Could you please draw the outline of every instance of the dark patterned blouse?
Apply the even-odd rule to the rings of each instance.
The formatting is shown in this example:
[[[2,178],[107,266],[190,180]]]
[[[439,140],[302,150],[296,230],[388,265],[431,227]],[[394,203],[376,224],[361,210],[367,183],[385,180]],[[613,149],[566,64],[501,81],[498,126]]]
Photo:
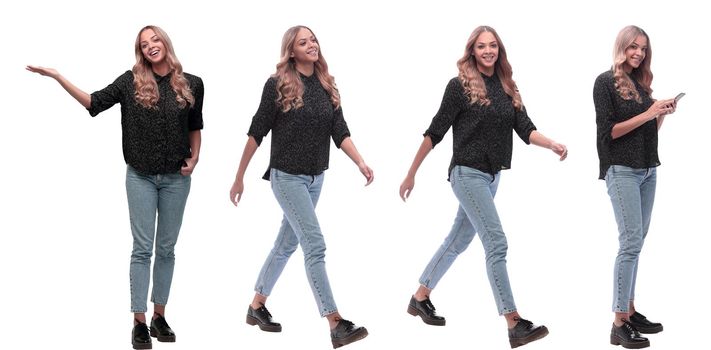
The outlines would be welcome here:
[[[88,109],[90,115],[94,116],[118,103],[121,103],[123,153],[125,162],[139,172],[150,175],[172,173],[178,172],[183,164],[184,158],[191,158],[189,131],[203,129],[202,109],[204,89],[202,79],[196,76],[184,73],[194,97],[194,105],[180,108],[176,99],[176,95],[170,84],[170,74],[163,77],[154,74],[158,87],[160,97],[155,108],[146,108],[136,102],[133,75],[132,71],[127,71],[103,89],[91,94],[91,105]]]
[[[297,109],[292,109],[285,113],[277,103],[276,77],[270,77],[265,84],[262,95],[260,105],[252,120],[248,135],[254,137],[257,144],[261,144],[263,138],[272,130],[270,164],[263,178],[269,180],[269,169],[274,168],[291,174],[314,175],[320,174],[328,168],[329,162],[330,141],[331,137],[336,145],[340,149],[341,142],[351,134],[343,117],[342,108],[335,109],[328,93],[322,86],[315,73],[307,77],[300,74],[304,87],[304,92],[302,97],[304,105]]]
[[[611,70],[598,75],[594,85],[593,96],[596,114],[597,132],[597,145],[599,161],[599,179],[604,179],[610,165],[621,165],[633,168],[648,168],[660,165],[657,150],[658,136],[656,119],[651,120],[621,137],[613,140],[611,134],[614,125],[625,121],[646,111],[654,102],[647,92],[633,79],[635,86],[643,102],[638,104],[634,99],[624,100],[616,90],[613,74]]]
[[[424,135],[432,138],[433,147],[440,142],[450,127],[453,127],[453,154],[448,173],[457,165],[467,166],[493,175],[500,171],[511,167],[513,130],[525,143],[529,143],[529,134],[537,129],[527,115],[525,108],[519,111],[514,108],[511,97],[506,94],[500,80],[496,74],[490,77],[482,74],[487,91],[487,96],[491,103],[487,106],[483,106],[476,103],[472,105],[464,93],[464,89],[458,78],[451,79],[447,85],[441,105]]]

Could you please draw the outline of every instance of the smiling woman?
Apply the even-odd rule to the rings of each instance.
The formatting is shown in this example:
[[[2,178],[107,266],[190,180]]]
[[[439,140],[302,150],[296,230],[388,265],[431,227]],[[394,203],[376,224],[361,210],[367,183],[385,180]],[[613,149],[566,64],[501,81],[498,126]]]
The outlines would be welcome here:
[[[27,70],[55,79],[62,87],[94,116],[118,103],[121,104],[123,152],[126,163],[126,188],[133,241],[130,270],[131,310],[134,314],[134,326],[132,332],[133,349],[152,349],[151,335],[161,342],[174,342],[176,337],[164,317],[172,280],[175,261],[174,252],[191,184],[191,175],[198,160],[201,144],[203,84],[199,77],[183,72],[168,35],[158,26],[146,26],[140,30],[135,42],[136,62],[132,71],[127,71],[106,87],[90,95],[75,86],[54,69],[37,66],[27,66]],[[151,300],[155,306],[149,329],[146,323],[147,298],[151,275],[151,259],[154,248],[156,255],[153,270],[153,288]]]

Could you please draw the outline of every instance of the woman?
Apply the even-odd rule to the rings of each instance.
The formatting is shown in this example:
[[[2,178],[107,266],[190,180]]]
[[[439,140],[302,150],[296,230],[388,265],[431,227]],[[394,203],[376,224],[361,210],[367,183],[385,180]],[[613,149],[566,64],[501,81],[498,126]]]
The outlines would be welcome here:
[[[175,342],[175,334],[164,319],[174,268],[174,252],[190,187],[191,175],[198,161],[201,142],[203,90],[202,79],[184,72],[167,34],[158,26],[146,26],[139,31],[135,44],[136,63],[131,71],[127,71],[105,88],[89,95],[74,85],[54,69],[36,66],[27,66],[28,70],[55,79],[62,87],[94,116],[118,103],[121,103],[123,153],[127,164],[126,185],[133,242],[130,269],[131,310],[134,314],[134,326],[132,332],[133,349],[152,349],[151,336],[162,342]],[[149,329],[146,324],[147,298],[150,277],[150,267],[154,241],[156,255],[153,271],[152,301],[155,306]]]
[[[612,69],[600,74],[595,81],[593,94],[596,113],[598,154],[600,165],[599,179],[605,180],[619,230],[619,250],[615,261],[613,285],[613,310],[615,317],[611,333],[611,343],[628,348],[641,348],[649,346],[649,340],[638,333],[656,333],[662,331],[663,326],[659,323],[649,321],[634,308],[634,295],[639,255],[649,228],[656,187],[656,167],[660,164],[657,151],[658,133],[666,115],[675,112],[675,99],[655,100],[651,97],[653,75],[650,68],[652,56],[651,44],[648,36],[640,27],[628,26],[620,30],[615,43]]]
[[[350,134],[340,104],[340,96],[314,34],[308,27],[296,26],[287,30],[283,37],[280,62],[275,73],[265,84],[259,108],[254,117],[248,133],[248,138],[230,194],[231,201],[237,206],[244,189],[243,179],[247,166],[264,136],[272,131],[271,154],[269,168],[263,178],[270,181],[275,196],[284,213],[281,227],[274,245],[261,270],[255,288],[255,296],[247,312],[247,324],[259,326],[262,331],[281,332],[281,325],[273,321],[265,303],[289,258],[299,244],[303,250],[307,275],[321,316],[327,318],[331,331],[332,345],[336,348],[364,338],[368,333],[364,327],[357,327],[351,322],[342,318],[336,307],[327,276],[324,263],[325,244],[314,209],[318,200],[329,158],[330,139],[352,159],[367,180],[366,186],[373,181],[373,172],[365,163],[350,138]]]
[[[453,128],[453,154],[449,169],[449,180],[460,205],[453,227],[442,245],[429,262],[420,279],[420,286],[410,300],[407,313],[420,317],[426,324],[445,326],[445,317],[438,316],[430,299],[431,292],[460,253],[464,251],[478,231],[485,250],[487,273],[496,302],[499,314],[504,316],[507,322],[510,347],[518,347],[546,336],[549,332],[545,326],[534,326],[531,322],[520,317],[515,306],[506,268],[507,242],[493,200],[499,183],[500,171],[510,168],[513,129],[524,142],[550,149],[564,160],[567,156],[567,148],[539,133],[527,115],[516,85],[512,78],[512,72],[503,43],[494,29],[487,26],[480,26],[473,31],[467,42],[463,57],[457,61],[459,72],[458,77],[451,79],[446,88],[441,106],[424,135],[424,139],[400,188],[400,195],[404,202],[413,190],[416,172],[432,148],[441,141],[449,128]]]

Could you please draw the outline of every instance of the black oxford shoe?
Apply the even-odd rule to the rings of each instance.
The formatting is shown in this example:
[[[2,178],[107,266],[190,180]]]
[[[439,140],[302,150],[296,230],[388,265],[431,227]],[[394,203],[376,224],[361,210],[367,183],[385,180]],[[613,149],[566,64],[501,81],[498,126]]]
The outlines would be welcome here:
[[[148,327],[145,323],[136,321],[138,322],[134,326],[132,332],[132,341],[133,349],[152,349],[151,336],[150,338]]]
[[[158,317],[151,320],[150,331],[150,336],[155,337],[160,342],[176,342],[176,336],[175,334],[167,323],[165,319],[162,315],[158,315]]]
[[[648,334],[660,333],[663,329],[662,323],[653,322],[649,321],[645,316],[638,312],[636,312],[630,315],[629,322],[637,329],[639,333]]]
[[[443,326],[445,325],[446,321],[444,317],[436,315],[435,307],[434,307],[429,298],[425,299],[422,301],[417,301],[413,296],[410,300],[408,307],[407,312],[413,316],[420,316],[423,322],[430,325]]]
[[[364,327],[357,327],[351,322],[345,319],[341,319],[335,328],[331,330],[331,337],[333,348],[335,349],[362,339],[368,335],[368,330]]]
[[[273,332],[281,332],[282,328],[280,324],[272,321],[272,316],[265,306],[262,304],[259,308],[255,310],[249,305],[246,318],[246,323],[250,325],[258,325],[262,331]]]
[[[637,329],[627,320],[623,319],[623,326],[617,327],[613,322],[610,338],[611,345],[620,345],[625,348],[632,349],[636,349],[648,347],[651,345],[647,338],[641,336]]]
[[[548,329],[542,325],[536,326],[530,321],[520,318],[514,318],[518,321],[514,328],[508,330],[509,341],[512,349],[540,339],[549,334]]]

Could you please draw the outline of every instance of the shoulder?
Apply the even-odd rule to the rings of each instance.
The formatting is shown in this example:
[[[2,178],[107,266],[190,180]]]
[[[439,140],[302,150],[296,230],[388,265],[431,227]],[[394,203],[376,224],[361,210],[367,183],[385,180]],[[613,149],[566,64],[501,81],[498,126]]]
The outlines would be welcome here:
[[[134,75],[132,71],[130,70],[128,70],[116,78],[116,82],[119,83],[133,83],[134,79]]]
[[[595,85],[602,84],[607,84],[614,83],[614,78],[612,70],[608,70],[604,72],[600,74],[599,74],[595,81]]]
[[[191,86],[195,86],[198,85],[202,86],[203,84],[202,78],[198,77],[200,76],[195,75],[185,72],[183,72],[183,75],[188,82],[189,82]]]

